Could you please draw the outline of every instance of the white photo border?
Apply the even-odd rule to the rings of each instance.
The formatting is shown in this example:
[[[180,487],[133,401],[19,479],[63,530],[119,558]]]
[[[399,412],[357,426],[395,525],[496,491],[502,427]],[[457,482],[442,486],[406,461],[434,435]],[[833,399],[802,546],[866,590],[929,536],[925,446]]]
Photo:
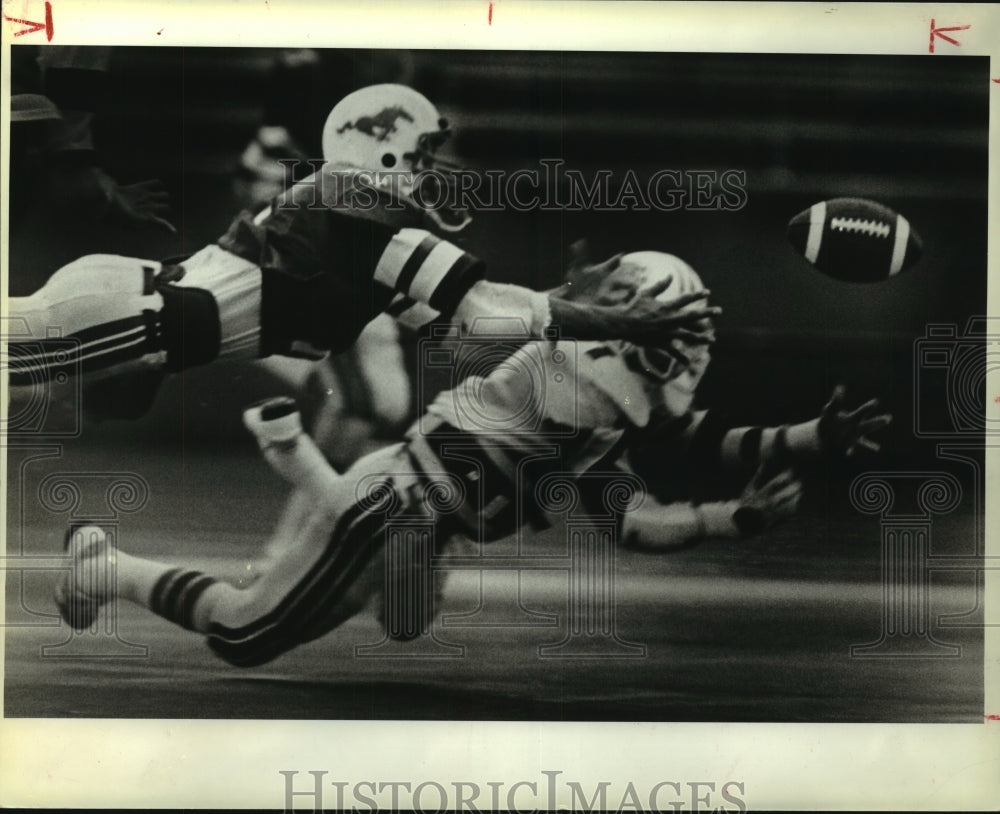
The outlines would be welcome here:
[[[544,782],[543,771],[558,771],[590,788],[597,777],[623,790],[629,782],[646,789],[661,781],[742,781],[744,802],[751,809],[992,809],[1000,802],[1000,721],[987,718],[1000,713],[998,628],[986,627],[986,700],[983,725],[935,725],[448,722],[97,720],[5,719],[0,730],[0,804],[6,807],[282,807],[285,803],[283,770],[328,772],[326,779],[425,782]],[[53,43],[257,47],[285,46],[411,48],[766,52],[850,54],[927,54],[931,22],[970,26],[957,35],[960,46],[939,44],[935,58],[990,55],[992,76],[1000,79],[1000,7],[993,5],[769,3],[664,3],[471,1],[420,3],[165,0],[145,3],[51,0]],[[994,206],[989,213],[990,237],[988,309],[1000,314],[1000,256],[995,243],[1000,215]],[[1000,82],[991,90],[989,202],[1000,200],[1000,161],[996,160]],[[45,3],[38,0],[3,0],[4,18],[43,20]],[[23,25],[3,20],[3,109],[10,98],[10,47]],[[987,620],[994,617],[1000,572],[986,571]],[[997,555],[997,506],[987,501],[988,552]],[[987,494],[999,494],[996,449],[987,452]],[[18,37],[18,42],[44,42],[44,29]],[[3,166],[9,161],[9,130],[3,125]],[[295,806],[312,808],[310,797],[302,796]]]

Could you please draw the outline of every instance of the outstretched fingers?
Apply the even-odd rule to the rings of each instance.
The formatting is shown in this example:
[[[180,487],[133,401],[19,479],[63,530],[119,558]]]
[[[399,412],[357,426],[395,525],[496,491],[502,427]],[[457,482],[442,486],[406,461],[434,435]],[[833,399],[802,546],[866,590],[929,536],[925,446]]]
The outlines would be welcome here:
[[[697,323],[703,319],[716,317],[722,313],[721,308],[713,306],[695,309],[678,313],[674,312],[673,304],[664,304],[672,306],[667,309],[662,309],[655,317],[656,322],[662,327],[672,327],[676,326],[697,327]]]
[[[623,253],[619,253],[600,263],[589,267],[585,263],[581,269],[588,274],[597,274],[603,277],[618,268],[624,255]]]
[[[864,436],[880,431],[892,423],[892,414],[883,414],[860,420],[857,425],[857,435]]]
[[[776,488],[779,489],[790,482],[794,477],[794,473],[793,469],[789,467],[784,469],[772,476],[768,473],[771,471],[767,461],[762,461],[759,465],[751,481],[750,486],[753,490],[764,493],[768,493]]]
[[[669,355],[677,361],[682,367],[686,368],[691,365],[691,361],[690,357],[673,345],[669,343],[660,349]]]
[[[696,332],[685,328],[677,328],[674,332],[675,337],[690,345],[707,345],[714,344],[716,340],[714,332],[710,329],[701,330]]]
[[[781,518],[791,516],[796,512],[800,503],[802,494],[801,484],[799,488],[783,497],[780,501],[776,501],[775,505],[776,515]]]
[[[874,453],[881,451],[881,444],[871,439],[862,436],[857,439],[852,446],[848,449],[846,454],[850,457],[854,455],[859,448]]]
[[[854,420],[862,418],[873,413],[878,410],[880,405],[878,399],[873,398],[863,404],[847,414],[846,417],[847,420]]]
[[[785,484],[780,488],[773,492],[771,499],[774,504],[779,505],[800,495],[802,491],[802,482],[796,479]]]
[[[699,291],[686,293],[663,303],[673,308],[679,308],[704,299],[708,298],[711,293],[707,288]],[[643,293],[647,298],[655,299],[666,291],[672,283],[673,279],[671,275],[653,285]]]
[[[773,497],[782,493],[787,489],[792,486],[799,483],[795,477],[794,471],[790,468],[786,468],[780,472],[764,484],[760,489],[762,494],[768,496]]]

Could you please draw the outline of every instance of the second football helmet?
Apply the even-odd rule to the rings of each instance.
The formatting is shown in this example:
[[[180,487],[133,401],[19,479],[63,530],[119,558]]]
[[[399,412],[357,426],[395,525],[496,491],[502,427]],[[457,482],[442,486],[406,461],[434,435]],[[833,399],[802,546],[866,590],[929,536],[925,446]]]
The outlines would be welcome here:
[[[686,294],[703,290],[704,286],[699,276],[690,265],[674,255],[653,251],[643,251],[625,254],[595,289],[593,299],[597,304],[612,305],[623,305],[668,279],[671,283],[655,298],[660,301],[669,301]],[[622,354],[630,368],[662,385],[661,390],[665,406],[672,415],[681,416],[691,407],[695,391],[710,361],[709,345],[705,344],[690,344],[677,337],[671,341],[674,348],[688,358],[690,363],[685,365],[665,350],[623,342],[619,343]],[[700,307],[701,303],[693,303],[690,308]]]

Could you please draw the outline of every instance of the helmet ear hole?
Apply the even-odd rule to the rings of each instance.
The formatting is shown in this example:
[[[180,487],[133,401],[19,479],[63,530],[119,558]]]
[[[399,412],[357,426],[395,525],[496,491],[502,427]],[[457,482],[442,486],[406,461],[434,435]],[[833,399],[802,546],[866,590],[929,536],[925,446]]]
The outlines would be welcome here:
[[[390,168],[395,166],[397,162],[396,156],[391,153],[386,153],[382,155],[381,160],[382,165],[387,168]]]

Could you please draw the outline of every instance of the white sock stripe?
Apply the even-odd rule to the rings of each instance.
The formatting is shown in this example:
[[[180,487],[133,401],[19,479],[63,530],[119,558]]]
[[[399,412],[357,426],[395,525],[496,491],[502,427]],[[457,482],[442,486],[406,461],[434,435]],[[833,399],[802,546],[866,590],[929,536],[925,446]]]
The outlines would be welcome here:
[[[409,287],[409,295],[414,299],[421,302],[428,302],[436,289],[463,255],[463,251],[456,246],[446,242],[441,242],[434,247],[421,266]]]
[[[910,231],[909,224],[904,216],[898,214],[896,224],[896,230],[892,257],[890,263],[889,276],[895,275],[901,270],[907,247]]]
[[[822,201],[813,205],[810,210],[809,227],[805,251],[805,257],[810,263],[815,263],[820,248],[823,230],[826,219],[826,202]]]

